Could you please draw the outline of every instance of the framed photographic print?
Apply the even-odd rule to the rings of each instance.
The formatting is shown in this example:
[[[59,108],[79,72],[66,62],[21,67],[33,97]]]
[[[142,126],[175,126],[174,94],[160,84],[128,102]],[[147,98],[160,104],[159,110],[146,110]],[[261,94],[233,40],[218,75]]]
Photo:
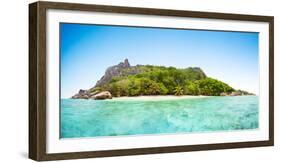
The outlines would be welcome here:
[[[36,160],[52,160],[131,155],[221,149],[266,146],[272,146],[274,142],[274,92],[273,39],[274,17],[268,16],[246,15],[144,8],[140,8],[49,2],[37,2],[29,5],[29,158]]]

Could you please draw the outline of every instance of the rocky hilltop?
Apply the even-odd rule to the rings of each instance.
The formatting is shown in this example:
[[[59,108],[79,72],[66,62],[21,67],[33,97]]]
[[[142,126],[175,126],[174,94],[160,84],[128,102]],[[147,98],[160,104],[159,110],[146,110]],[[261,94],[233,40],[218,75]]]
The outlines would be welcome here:
[[[124,62],[120,62],[119,64],[112,66],[106,69],[105,74],[97,82],[95,86],[87,90],[78,90],[80,91],[71,98],[76,99],[110,99],[113,97],[127,96],[150,95],[200,95],[223,96],[230,96],[249,95],[253,95],[245,91],[240,90],[236,90],[231,87],[225,83],[218,80],[207,77],[201,68],[197,67],[191,67],[182,69],[178,69],[174,67],[170,67],[147,65],[141,65],[131,66],[128,59],[125,59]]]
[[[96,83],[95,87],[98,87],[107,84],[113,77],[124,76],[138,74],[140,72],[138,68],[135,66],[130,66],[128,59],[125,59],[124,62],[121,62],[117,65],[112,66],[108,68],[107,69],[101,79]]]

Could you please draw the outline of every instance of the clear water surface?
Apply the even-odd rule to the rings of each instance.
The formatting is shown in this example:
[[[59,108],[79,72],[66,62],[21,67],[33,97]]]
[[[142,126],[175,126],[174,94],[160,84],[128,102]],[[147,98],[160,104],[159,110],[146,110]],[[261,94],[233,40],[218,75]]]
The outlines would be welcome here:
[[[228,97],[207,97],[187,99],[157,100],[91,100],[69,99],[61,99],[61,114],[60,118],[61,122],[61,130],[60,132],[61,138],[73,138],[88,137],[107,136],[149,134],[178,133],[204,132],[227,131],[250,129],[258,129],[258,96],[238,96],[232,97]]]

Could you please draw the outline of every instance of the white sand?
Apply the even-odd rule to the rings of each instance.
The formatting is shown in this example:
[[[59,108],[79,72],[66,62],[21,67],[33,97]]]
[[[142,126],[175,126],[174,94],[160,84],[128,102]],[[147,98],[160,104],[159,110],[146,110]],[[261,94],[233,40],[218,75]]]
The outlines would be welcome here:
[[[203,95],[197,96],[184,95],[182,96],[166,95],[158,95],[154,96],[142,96],[126,97],[128,96],[120,97],[113,97],[112,101],[113,100],[174,100],[183,99],[187,99],[204,98],[209,96],[201,96]]]

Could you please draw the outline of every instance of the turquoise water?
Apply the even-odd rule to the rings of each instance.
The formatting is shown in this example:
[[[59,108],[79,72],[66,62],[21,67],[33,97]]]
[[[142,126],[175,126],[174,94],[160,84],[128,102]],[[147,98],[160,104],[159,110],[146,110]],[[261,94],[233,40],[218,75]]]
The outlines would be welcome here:
[[[61,138],[73,138],[86,137],[107,136],[126,135],[149,134],[174,133],[209,132],[230,130],[258,129],[258,96],[236,96],[234,97],[210,97],[190,99],[162,100],[106,100],[102,101],[96,100],[64,99],[61,100]]]

